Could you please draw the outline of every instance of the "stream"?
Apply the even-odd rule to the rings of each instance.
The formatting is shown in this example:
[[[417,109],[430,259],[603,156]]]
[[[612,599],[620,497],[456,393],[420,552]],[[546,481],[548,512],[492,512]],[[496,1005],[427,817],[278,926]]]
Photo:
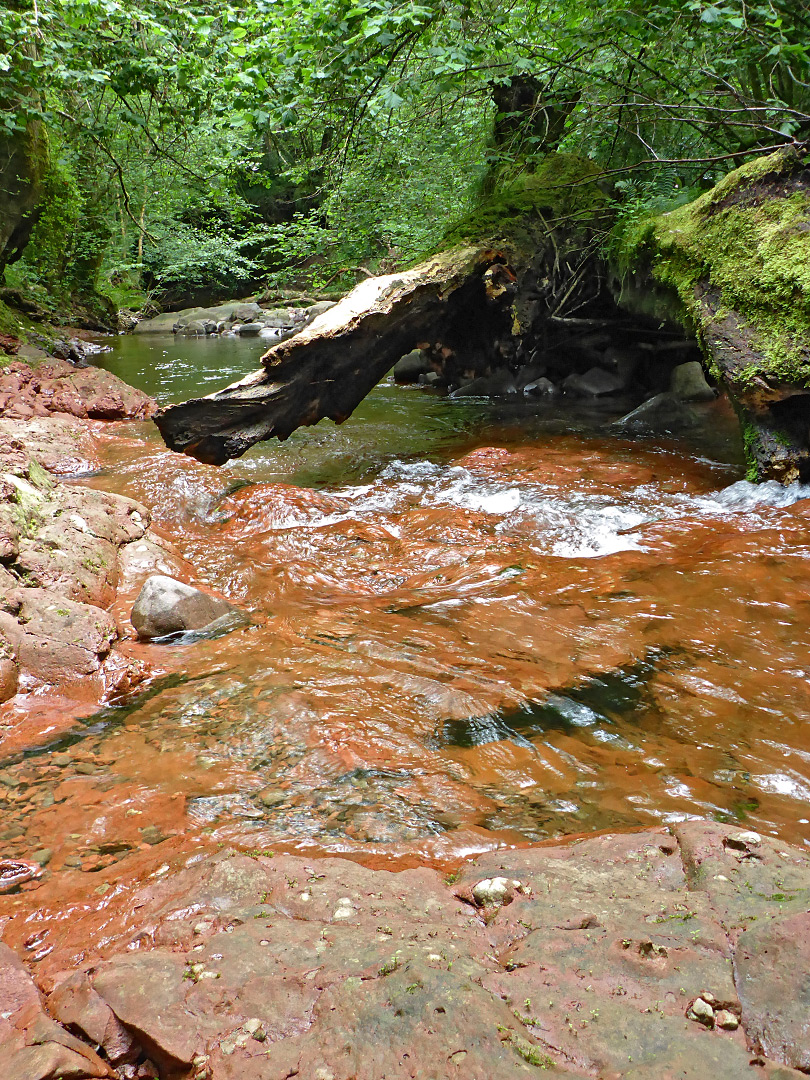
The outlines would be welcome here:
[[[692,814],[739,822],[801,845],[810,819],[810,664],[807,638],[810,489],[745,482],[736,420],[725,400],[701,407],[701,428],[683,440],[631,440],[603,431],[634,402],[548,404],[444,399],[385,380],[341,428],[326,422],[216,469],[168,452],[151,424],[120,424],[104,445],[105,471],[87,482],[139,499],[204,581],[250,612],[254,624],[217,639],[176,646],[132,645],[163,673],[143,696],[93,716],[60,745],[0,769],[12,806],[4,817],[4,849],[9,856],[39,854],[53,876],[137,866],[136,853],[176,842],[352,855],[388,867],[422,860],[449,867],[473,852],[573,833],[671,822]],[[210,391],[255,368],[266,343],[223,338],[200,340],[143,335],[121,337],[99,363],[166,404]]]

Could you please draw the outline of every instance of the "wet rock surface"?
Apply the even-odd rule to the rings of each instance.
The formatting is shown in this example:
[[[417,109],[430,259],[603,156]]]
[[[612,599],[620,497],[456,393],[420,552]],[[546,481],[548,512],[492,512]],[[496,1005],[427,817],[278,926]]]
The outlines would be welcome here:
[[[104,946],[69,971],[70,927],[43,912],[36,946],[50,932],[48,970],[38,967],[42,998],[10,949],[2,947],[6,1020],[0,1028],[0,1057],[13,1063],[8,1080],[38,1080],[57,1075],[272,1080],[295,1076],[361,1080],[391,1077],[592,1076],[651,1080],[764,1077],[788,1080],[807,1067],[807,903],[810,896],[810,858],[801,850],[760,836],[755,859],[741,829],[696,820],[668,829],[582,838],[566,845],[493,850],[448,879],[425,867],[393,873],[334,858],[310,859],[269,853],[192,855],[184,869],[158,875],[149,886],[103,903]],[[27,1053],[31,1016],[39,1023],[42,1060]],[[790,965],[767,962],[768,950],[791,956]],[[9,925],[7,941],[24,931]],[[791,897],[780,892],[789,876]],[[66,1062],[55,1072],[52,1056]]]
[[[15,362],[0,377],[0,412],[0,703],[7,703],[2,722],[1,753],[6,756],[54,735],[72,714],[93,712],[102,701],[140,685],[150,670],[140,659],[112,653],[112,647],[127,633],[127,624],[112,610],[119,592],[143,580],[149,567],[184,571],[163,540],[151,531],[147,507],[125,496],[92,489],[77,483],[100,469],[97,438],[104,425],[88,421],[88,416],[147,418],[154,409],[154,401],[108,372],[88,368],[79,370],[59,360],[46,360],[33,369]]]
[[[141,391],[129,386],[113,374],[98,368],[78,368],[61,359],[48,359],[34,367],[19,361],[8,364],[0,373],[0,416],[18,420],[28,420],[56,413],[67,414],[77,417],[108,420],[131,419],[148,419],[157,410],[154,401]]]
[[[115,596],[119,580],[118,551],[144,536],[151,517],[145,507],[126,497],[74,487],[58,481],[29,451],[29,434],[6,419],[0,423],[0,483],[5,501],[0,504],[0,636],[4,665],[2,685],[4,701],[20,692],[29,693],[53,686],[63,693],[69,685],[91,678],[102,692],[105,685],[104,661],[120,632],[108,609]],[[68,461],[83,439],[70,424],[51,418],[39,420],[30,442],[47,448],[46,460]]]
[[[152,639],[185,631],[202,630],[226,616],[237,614],[237,609],[224,599],[212,596],[180,581],[164,575],[151,575],[144,583],[131,612],[131,621],[140,638]]]

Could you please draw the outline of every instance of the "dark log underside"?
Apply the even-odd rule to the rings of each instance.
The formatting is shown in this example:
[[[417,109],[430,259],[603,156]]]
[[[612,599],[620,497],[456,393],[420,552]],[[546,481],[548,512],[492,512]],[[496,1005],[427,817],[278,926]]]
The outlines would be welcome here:
[[[273,346],[262,358],[263,367],[242,380],[206,397],[162,409],[155,421],[168,447],[217,466],[245,453],[255,443],[272,438],[286,439],[298,427],[315,424],[326,416],[337,423],[343,422],[401,356],[423,342],[446,352],[475,354],[509,331],[513,273],[508,269],[506,252],[488,247],[457,247],[407,272],[366,280],[294,338]]]

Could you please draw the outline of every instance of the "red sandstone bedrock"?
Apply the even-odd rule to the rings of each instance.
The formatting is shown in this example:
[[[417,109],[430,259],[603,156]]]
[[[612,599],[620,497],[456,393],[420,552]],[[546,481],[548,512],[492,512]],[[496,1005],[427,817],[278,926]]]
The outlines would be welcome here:
[[[69,483],[70,476],[99,469],[96,438],[105,421],[147,419],[157,409],[154,400],[100,368],[76,368],[63,361],[50,359],[31,365],[14,360],[0,370],[0,755],[4,759],[37,744],[53,740],[79,717],[91,714],[109,697],[130,692],[152,674],[148,664],[116,648],[128,628],[113,607],[119,593],[126,596],[155,568],[187,578],[191,570],[151,528],[149,510],[131,499]]]
[[[141,891],[87,902],[99,908],[100,960],[86,961],[59,913],[41,912],[25,948],[14,919],[5,933],[25,957],[54,946],[40,996],[12,949],[0,948],[0,1053],[4,1080],[154,1077],[217,1080],[392,1080],[400,1078],[592,1077],[640,1080],[789,1080],[810,1070],[810,858],[804,851],[735,827],[695,820],[668,829],[584,838],[568,845],[496,851],[466,865],[454,882],[425,867],[396,873],[368,869],[344,859],[251,856],[230,851],[202,858],[178,872],[159,874]],[[507,878],[507,903],[496,906],[474,901],[475,885],[494,876]]]

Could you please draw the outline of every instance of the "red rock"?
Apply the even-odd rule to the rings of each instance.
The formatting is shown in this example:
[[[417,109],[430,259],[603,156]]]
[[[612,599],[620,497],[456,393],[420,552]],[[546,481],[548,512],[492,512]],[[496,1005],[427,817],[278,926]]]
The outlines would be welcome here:
[[[776,915],[769,921],[752,925],[739,938],[735,955],[736,976],[742,1005],[742,1020],[746,1031],[767,1057],[803,1072],[810,1071],[810,912],[805,911],[783,918]]]
[[[131,1035],[118,1021],[110,1008],[93,989],[85,972],[75,972],[60,983],[48,999],[47,1005],[52,1016],[64,1026],[80,1031],[90,1042],[102,1047],[107,1058],[113,1065],[137,1059],[141,1050]]]
[[[0,1058],[3,1080],[86,1080],[116,1076],[109,1066],[89,1047],[49,1019],[44,1013],[36,987],[20,961],[7,946],[0,944]]]

